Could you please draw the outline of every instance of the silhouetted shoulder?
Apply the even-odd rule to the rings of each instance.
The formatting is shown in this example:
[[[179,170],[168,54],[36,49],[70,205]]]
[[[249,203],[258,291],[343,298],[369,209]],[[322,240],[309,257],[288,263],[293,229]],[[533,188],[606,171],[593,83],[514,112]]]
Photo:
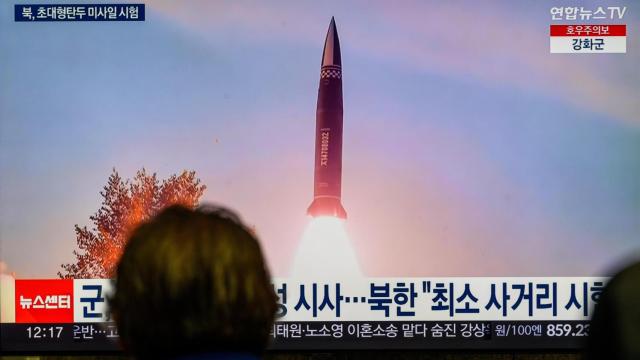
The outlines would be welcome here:
[[[588,359],[640,359],[640,261],[622,270],[611,279],[604,290],[595,309],[590,328],[590,335],[587,346]]]

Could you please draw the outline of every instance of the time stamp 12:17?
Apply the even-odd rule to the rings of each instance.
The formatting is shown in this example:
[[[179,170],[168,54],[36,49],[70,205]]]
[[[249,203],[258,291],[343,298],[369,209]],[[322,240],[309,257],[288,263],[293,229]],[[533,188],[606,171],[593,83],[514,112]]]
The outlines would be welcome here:
[[[63,326],[30,326],[26,328],[27,334],[29,339],[58,339],[62,336]]]

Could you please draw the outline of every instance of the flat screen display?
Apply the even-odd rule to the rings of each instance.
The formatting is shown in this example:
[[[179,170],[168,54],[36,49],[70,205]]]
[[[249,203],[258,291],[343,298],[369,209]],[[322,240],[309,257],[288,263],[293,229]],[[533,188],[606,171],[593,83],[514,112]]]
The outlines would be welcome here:
[[[273,349],[448,349],[577,348],[588,334],[590,314],[612,270],[638,256],[640,228],[640,130],[639,11],[637,2],[495,1],[320,1],[159,1],[1,2],[0,10],[0,192],[1,347],[3,351],[118,351],[118,333],[104,301],[113,288],[112,273],[126,240],[125,231],[169,205],[222,204],[238,212],[259,237],[274,278],[272,283],[279,297],[278,319],[272,330]]]

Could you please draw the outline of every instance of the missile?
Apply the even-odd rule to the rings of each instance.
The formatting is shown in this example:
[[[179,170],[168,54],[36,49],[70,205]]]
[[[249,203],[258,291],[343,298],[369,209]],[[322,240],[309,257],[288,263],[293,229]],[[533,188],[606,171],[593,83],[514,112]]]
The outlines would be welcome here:
[[[321,66],[316,115],[315,163],[314,178],[314,199],[306,212],[313,217],[328,216],[346,219],[347,215],[341,203],[342,159],[343,115],[342,83],[341,57],[339,40],[334,18],[332,17],[325,41]]]

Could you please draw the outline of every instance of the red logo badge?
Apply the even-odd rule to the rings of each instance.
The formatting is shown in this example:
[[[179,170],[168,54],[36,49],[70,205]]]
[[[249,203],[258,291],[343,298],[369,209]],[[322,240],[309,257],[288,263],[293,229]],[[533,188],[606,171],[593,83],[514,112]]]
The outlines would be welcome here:
[[[73,323],[73,279],[60,279],[58,280],[15,280],[15,319],[16,323]]]

